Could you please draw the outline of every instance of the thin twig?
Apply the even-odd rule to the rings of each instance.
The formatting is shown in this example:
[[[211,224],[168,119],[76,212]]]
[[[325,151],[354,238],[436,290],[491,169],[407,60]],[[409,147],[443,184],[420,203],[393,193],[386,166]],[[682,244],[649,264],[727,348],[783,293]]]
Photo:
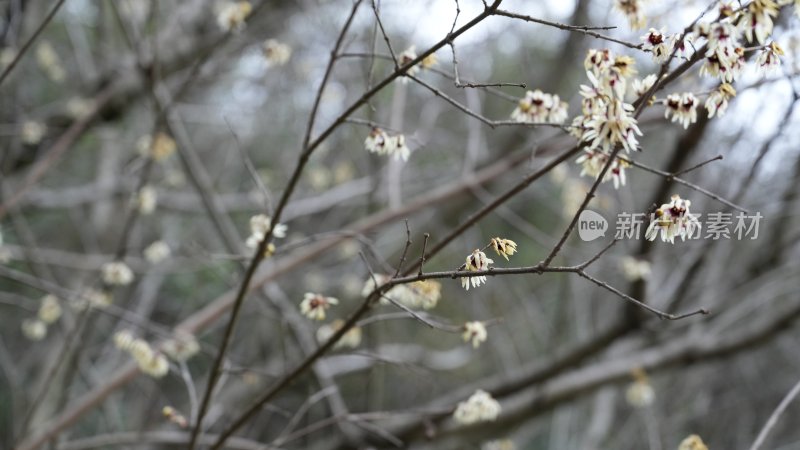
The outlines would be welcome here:
[[[400,273],[402,271],[402,267],[406,260],[408,250],[412,243],[411,238],[411,233],[408,225],[408,221],[406,218],[405,222],[406,234],[407,238],[404,247],[400,260],[395,273],[393,277],[397,277]]]
[[[758,435],[754,443],[751,445],[750,450],[759,450],[765,441],[767,436],[777,422],[788,406],[800,392],[800,381],[798,381],[782,400],[770,416]]]
[[[17,53],[9,64],[0,75],[0,86],[27,51],[53,18],[65,2],[65,0],[58,0],[56,4],[52,8],[48,14],[43,20],[30,38],[25,43]]]
[[[422,248],[419,266],[418,276],[423,274],[423,267],[426,260],[426,254],[425,254],[428,241],[430,237],[430,233],[425,233],[424,236],[423,246]]]

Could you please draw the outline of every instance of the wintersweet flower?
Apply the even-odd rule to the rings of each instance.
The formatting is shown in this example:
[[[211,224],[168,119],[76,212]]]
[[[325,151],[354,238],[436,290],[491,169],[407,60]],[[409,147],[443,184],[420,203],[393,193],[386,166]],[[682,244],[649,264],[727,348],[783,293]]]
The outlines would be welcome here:
[[[463,327],[464,331],[462,335],[464,342],[471,342],[473,347],[474,348],[478,348],[481,343],[487,340],[487,331],[485,326],[482,322],[476,321],[469,322],[466,322]]]
[[[26,319],[22,321],[21,327],[22,331],[25,337],[33,341],[40,341],[46,337],[47,333],[47,325],[42,321],[38,319]]]
[[[156,264],[170,257],[171,253],[171,250],[169,246],[166,242],[160,240],[152,243],[146,248],[144,249],[143,253],[146,260],[152,264]]]
[[[677,450],[708,450],[708,448],[701,438],[697,434],[692,434],[682,441]]]
[[[672,115],[671,121],[681,123],[685,129],[692,123],[695,123],[697,119],[697,107],[699,103],[698,99],[691,93],[685,93],[683,94],[672,94],[668,96],[665,102],[666,107],[665,114],[665,118],[669,118]]]
[[[741,19],[740,26],[749,42],[753,42],[754,38],[758,43],[763,44],[772,32],[774,24],[772,19],[778,16],[778,12],[779,7],[774,0],[753,0],[744,12]]]
[[[633,371],[634,382],[630,385],[626,391],[626,399],[629,404],[634,407],[639,408],[645,407],[651,405],[655,399],[655,392],[649,382],[649,380],[645,372],[642,369],[638,368]]]
[[[333,305],[338,304],[338,299],[331,297],[325,297],[320,294],[310,293],[306,293],[300,305],[300,310],[302,314],[311,319],[321,321],[325,319],[327,310]]]
[[[486,257],[485,253],[478,249],[475,249],[470,255],[466,257],[465,269],[468,271],[474,272],[479,271],[485,271],[489,269],[489,264],[493,264],[493,260]],[[472,277],[461,277],[461,283],[463,288],[469,290],[470,286],[475,288],[486,282],[486,276],[474,276]]]
[[[352,327],[338,340],[334,346],[334,348],[355,348],[360,345],[362,338],[362,329],[359,327]],[[317,331],[316,336],[318,343],[322,344],[330,339],[335,333],[341,329],[345,322],[339,319],[337,319],[329,324],[322,325]]]
[[[663,28],[660,31],[651,27],[647,34],[641,37],[643,44],[642,48],[651,52],[654,62],[658,64],[663,64],[670,56],[672,49],[672,42],[667,37]]]
[[[724,115],[728,107],[729,100],[736,95],[736,91],[733,86],[727,83],[723,83],[716,89],[710,93],[705,103],[705,108],[707,109],[709,118],[713,118],[715,116],[720,117]]]
[[[560,100],[559,96],[544,93],[538,89],[534,91],[527,91],[525,97],[519,100],[517,107],[512,112],[511,119],[517,122],[524,123],[562,123],[566,120],[568,104]]]
[[[47,131],[47,126],[40,122],[30,120],[23,123],[21,129],[20,136],[22,143],[29,145],[36,145],[40,143]]]
[[[267,39],[264,43],[262,47],[263,54],[266,60],[270,63],[277,66],[283,66],[288,62],[291,56],[292,50],[290,46],[275,39]]]
[[[651,273],[651,266],[649,262],[644,260],[639,260],[630,256],[628,256],[622,259],[621,266],[622,271],[625,277],[629,281],[635,281],[648,278]]]
[[[199,352],[200,346],[193,334],[185,331],[176,331],[174,337],[164,342],[161,347],[162,351],[168,356],[174,360],[180,362],[188,360]]]
[[[646,19],[642,9],[641,0],[616,0],[615,4],[616,8],[624,14],[628,21],[631,29],[635,30],[643,28],[646,24]]]
[[[411,45],[399,55],[397,63],[401,68],[412,61],[417,58],[416,48],[415,45]],[[419,67],[415,65],[411,67],[406,70],[405,74],[412,76],[416,75],[419,71]],[[400,78],[403,83],[408,83],[408,78],[404,76]]]
[[[122,286],[130,284],[134,280],[134,275],[132,271],[124,262],[118,261],[103,264],[102,271],[103,281],[108,285],[117,285]]]
[[[482,390],[477,390],[467,401],[459,403],[454,413],[454,420],[460,424],[467,425],[484,421],[495,421],[501,411],[501,407],[499,403],[486,392]]]
[[[378,127],[374,127],[366,139],[364,144],[366,151],[380,155],[389,155],[394,157],[399,160],[407,161],[410,155],[410,151],[405,142],[405,136],[402,134],[391,136],[386,132]]]
[[[632,88],[634,95],[638,98],[642,97],[650,90],[657,80],[657,76],[655,74],[651,74],[642,79],[634,79],[632,83]],[[648,105],[652,105],[654,101],[654,97],[651,96],[648,101]]]
[[[691,201],[682,199],[677,195],[672,195],[670,203],[664,204],[654,212],[654,216],[645,234],[646,239],[653,241],[658,235],[660,231],[662,241],[673,243],[676,236],[679,236],[683,240],[693,235],[696,230],[700,231],[701,225],[697,217],[689,212]]]
[[[232,31],[237,32],[241,31],[245,25],[245,21],[252,11],[252,5],[247,1],[227,1],[218,8],[217,18],[217,22],[219,26],[223,31],[228,32]]]
[[[57,321],[62,316],[62,309],[58,298],[51,294],[47,294],[41,299],[40,306],[37,313],[37,317],[46,324],[51,324]]]
[[[498,255],[502,256],[508,261],[508,256],[512,256],[517,250],[517,245],[514,241],[497,237],[491,239],[491,245],[494,250]]]
[[[587,128],[582,136],[582,140],[589,143],[590,150],[600,147],[607,152],[620,144],[627,153],[638,148],[637,134],[641,136],[642,134],[638,127],[636,119],[631,116],[634,106],[615,99],[605,105],[605,111],[594,115],[585,124]]]
[[[582,165],[582,169],[580,176],[588,175],[595,178],[599,177],[609,157],[607,153],[600,151],[584,150],[583,154],[575,162]],[[605,175],[602,181],[602,183],[612,179],[615,189],[625,185],[626,181],[626,175],[625,171],[630,165],[629,161],[618,156],[612,163]]]
[[[763,50],[762,50],[757,59],[758,69],[765,75],[779,71],[779,69],[781,64],[780,57],[785,55],[783,49],[774,41]]]

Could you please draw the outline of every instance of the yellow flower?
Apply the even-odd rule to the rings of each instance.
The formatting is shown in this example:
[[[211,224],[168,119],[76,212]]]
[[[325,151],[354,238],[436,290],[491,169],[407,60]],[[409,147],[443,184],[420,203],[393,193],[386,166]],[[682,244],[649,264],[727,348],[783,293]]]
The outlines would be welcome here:
[[[517,250],[517,245],[514,241],[497,237],[491,239],[491,245],[494,250],[498,255],[502,256],[508,261],[508,256],[512,256]]]
[[[678,449],[679,450],[708,450],[708,448],[699,436],[695,434],[692,434],[682,441]]]

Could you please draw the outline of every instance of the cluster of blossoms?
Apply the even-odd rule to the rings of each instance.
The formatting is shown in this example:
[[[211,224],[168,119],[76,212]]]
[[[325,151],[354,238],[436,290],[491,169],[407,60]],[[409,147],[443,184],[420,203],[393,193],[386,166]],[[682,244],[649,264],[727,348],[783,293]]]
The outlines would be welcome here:
[[[146,185],[141,188],[133,200],[134,205],[138,208],[139,213],[143,215],[150,215],[155,211],[157,204],[158,197],[157,190],[152,186]]]
[[[188,360],[199,352],[200,346],[193,334],[180,330],[175,332],[174,337],[164,342],[161,346],[162,351],[171,358],[179,363]]]
[[[424,58],[419,64],[411,67],[406,72],[407,75],[414,76],[419,72],[420,68],[425,69],[430,69],[438,63],[436,56],[432,53]],[[418,57],[416,50],[416,46],[412,45],[400,54],[397,62],[400,67],[410,63]],[[404,76],[400,78],[402,83],[408,83],[408,78]]]
[[[362,329],[359,327],[351,327],[334,345],[334,349],[341,348],[355,348],[360,345],[362,338]],[[341,319],[337,319],[328,324],[322,325],[317,331],[316,336],[318,343],[322,344],[327,341],[338,331],[343,327],[345,322]]]
[[[273,226],[271,217],[263,214],[259,214],[251,217],[249,222],[251,233],[246,242],[246,246],[252,249],[256,249],[260,243]],[[284,224],[279,223],[274,225],[272,232],[273,238],[285,238],[288,227]],[[271,255],[275,250],[275,245],[270,242],[265,250],[265,256]]]
[[[468,271],[475,272],[489,270],[489,265],[494,263],[494,261],[486,256],[484,252],[476,248],[471,254],[467,256],[464,268]],[[486,278],[485,274],[480,276],[466,277],[461,277],[461,284],[464,289],[469,290],[470,286],[474,288],[478,287],[486,282]]]
[[[66,72],[63,67],[61,60],[58,54],[49,41],[43,41],[37,46],[36,55],[37,62],[40,67],[45,73],[50,80],[56,83],[60,83],[64,81],[66,77]]]
[[[606,152],[600,151],[585,150],[581,156],[575,161],[583,167],[579,176],[588,175],[595,178],[599,177],[610,155]],[[603,182],[612,179],[615,189],[625,185],[626,181],[625,169],[630,167],[630,162],[624,158],[620,157],[616,157],[603,178]]]
[[[655,399],[655,392],[650,384],[646,373],[640,368],[636,368],[633,372],[634,381],[628,388],[626,392],[626,399],[629,404],[634,407],[639,408],[645,407],[651,405]]]
[[[625,15],[629,23],[630,28],[634,30],[643,28],[646,24],[646,20],[641,3],[641,0],[616,0],[615,5],[616,8]]]
[[[137,145],[137,149],[142,156],[151,158],[157,162],[163,161],[170,156],[176,151],[177,147],[175,140],[167,134],[163,132],[159,132],[154,136],[146,135],[139,138]]]
[[[108,291],[89,288],[82,292],[79,296],[71,301],[70,306],[74,309],[80,311],[89,307],[98,308],[103,308],[111,304],[113,300],[112,296]]]
[[[325,319],[327,310],[333,305],[338,304],[338,299],[331,297],[327,297],[320,294],[312,293],[306,293],[300,304],[300,310],[302,314],[311,319],[321,321]]]
[[[22,323],[21,327],[24,335],[31,340],[38,341],[44,338],[47,333],[47,327],[59,320],[62,314],[62,309],[59,300],[53,295],[49,294],[42,297],[36,318],[32,319],[25,319]]]
[[[252,11],[252,5],[247,1],[228,1],[218,6],[217,17],[217,22],[219,26],[223,31],[228,32],[233,31],[238,32],[244,29],[245,21]]]
[[[642,49],[650,52],[653,60],[656,64],[662,64],[667,61],[674,50],[677,57],[686,57],[693,37],[690,35],[683,36],[683,40],[679,34],[668,36],[665,29],[657,29],[651,28],[645,35],[641,36],[642,45]]]
[[[621,267],[623,274],[628,281],[634,281],[646,279],[651,275],[651,266],[649,262],[644,260],[640,260],[630,256],[624,257],[621,262]]]
[[[494,263],[493,259],[488,258],[484,252],[479,249],[475,249],[471,254],[466,257],[466,262],[459,268],[472,272],[485,271],[490,269],[489,265]],[[491,239],[487,247],[491,247],[497,254],[508,260],[508,256],[510,256],[517,252],[517,244],[512,240],[496,237]],[[476,288],[486,282],[486,276],[482,275],[481,276],[465,277],[461,278],[462,287],[467,290],[471,287]]]
[[[21,127],[20,137],[23,144],[30,145],[36,145],[40,143],[47,131],[47,126],[44,124],[36,121],[28,120],[23,123]]]
[[[681,123],[686,130],[691,123],[695,123],[697,119],[697,109],[699,101],[691,92],[680,94],[671,94],[666,98],[665,103],[666,107],[665,112],[665,118],[672,116],[671,121]]]
[[[123,261],[115,261],[104,264],[102,268],[102,276],[104,283],[110,286],[124,286],[129,284],[133,281],[134,277],[133,271]]]
[[[679,446],[677,450],[708,450],[708,448],[701,438],[697,434],[692,434],[683,440]]]
[[[169,364],[167,358],[160,352],[152,348],[148,342],[140,338],[134,337],[132,333],[126,330],[116,332],[113,339],[115,346],[119,349],[128,352],[135,361],[142,372],[156,378],[160,378],[167,374],[169,369]]]
[[[501,407],[499,403],[486,392],[482,390],[477,390],[467,401],[459,403],[453,415],[456,422],[466,425],[484,421],[495,421],[501,411]]]
[[[762,72],[766,74],[772,73],[778,71],[780,67],[780,57],[785,55],[784,51],[777,42],[773,41],[760,53],[757,59],[757,63]]]
[[[576,162],[583,166],[582,175],[587,174],[598,177],[611,152],[620,145],[627,152],[637,150],[638,142],[636,135],[641,135],[636,119],[632,116],[633,106],[624,100],[629,78],[636,73],[633,59],[627,56],[615,56],[608,50],[590,50],[584,63],[591,84],[580,86],[580,93],[583,98],[582,105],[582,114],[574,119],[572,133],[586,144],[583,155]],[[611,175],[617,187],[625,181],[624,169],[628,166],[615,159]],[[604,177],[603,181],[607,181],[609,177]]]
[[[381,155],[386,155],[393,156],[399,160],[407,161],[410,155],[410,151],[405,142],[405,137],[402,133],[391,136],[385,131],[377,127],[373,127],[364,144],[367,151]]]
[[[441,283],[434,280],[423,280],[394,286],[384,293],[380,301],[381,304],[389,304],[387,297],[410,309],[418,309],[429,310],[435,308],[441,297]],[[376,274],[375,276],[368,279],[362,289],[361,294],[364,298],[374,291],[379,286],[391,280],[391,276],[383,274]]]
[[[464,324],[463,328],[464,330],[462,335],[464,342],[472,342],[473,348],[477,348],[483,342],[487,340],[488,336],[485,325],[479,321],[472,321]]]
[[[689,208],[692,201],[683,199],[678,195],[672,195],[670,203],[664,204],[655,211],[653,220],[649,225],[644,236],[649,240],[655,240],[660,230],[661,238],[664,242],[674,243],[675,236],[679,236],[683,240],[693,235],[696,230],[699,231],[701,226],[697,216],[690,213]]]
[[[170,257],[171,253],[171,250],[168,244],[163,241],[159,240],[152,243],[144,249],[143,253],[146,260],[152,264],[156,264]]]
[[[524,123],[545,123],[562,124],[568,116],[568,104],[560,99],[558,95],[544,93],[538,89],[534,91],[527,91],[525,97],[519,100],[518,104],[511,114],[511,119],[517,122]]]
[[[736,91],[730,83],[722,83],[719,87],[710,93],[705,103],[705,107],[708,112],[709,119],[715,116],[720,117],[724,115],[727,109],[729,100],[736,96]]]
[[[275,39],[267,39],[263,44],[262,49],[264,57],[269,63],[278,66],[283,66],[288,62],[291,56],[292,50],[290,46]]]

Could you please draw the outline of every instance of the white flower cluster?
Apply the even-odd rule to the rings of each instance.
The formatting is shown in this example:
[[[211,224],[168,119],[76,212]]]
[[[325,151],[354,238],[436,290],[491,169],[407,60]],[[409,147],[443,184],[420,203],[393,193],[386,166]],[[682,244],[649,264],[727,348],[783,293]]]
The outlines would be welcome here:
[[[47,126],[43,123],[31,120],[28,120],[23,123],[21,127],[20,137],[22,142],[27,145],[35,145],[40,143],[47,131]]]
[[[623,13],[626,17],[629,23],[630,28],[634,30],[643,28],[646,24],[646,19],[642,7],[642,0],[616,0],[615,5],[616,9]]]
[[[232,31],[237,32],[244,29],[245,21],[252,11],[252,5],[247,1],[226,1],[218,6],[217,11],[217,22],[219,26],[223,31],[228,32]]]
[[[340,338],[334,346],[334,348],[355,348],[360,345],[362,337],[362,331],[360,327],[352,327]],[[328,324],[322,325],[317,331],[316,336],[318,343],[322,344],[332,337],[335,333],[341,329],[345,322],[341,319],[337,319]]]
[[[22,323],[21,327],[24,335],[29,339],[35,341],[42,340],[47,334],[47,326],[54,323],[62,316],[62,310],[59,299],[51,294],[43,296],[40,301],[40,305],[35,319],[25,319]]]
[[[399,160],[407,161],[410,155],[410,151],[405,142],[405,136],[402,134],[391,136],[385,131],[375,126],[366,139],[364,144],[367,151],[381,155],[386,155],[393,156]]]
[[[171,250],[168,244],[163,241],[159,240],[152,243],[144,249],[143,253],[146,260],[152,264],[156,264],[170,257],[171,253]]]
[[[511,119],[517,122],[526,123],[545,123],[562,124],[568,116],[568,104],[560,99],[558,95],[544,93],[538,89],[534,91],[527,91],[525,97],[519,100],[518,104],[511,114]]]
[[[680,94],[671,94],[667,96],[665,103],[666,107],[665,112],[665,118],[672,116],[671,121],[681,123],[686,130],[691,123],[695,123],[697,119],[697,108],[699,104],[699,100],[690,92]]]
[[[625,278],[629,281],[634,281],[646,279],[651,275],[651,266],[649,262],[644,260],[639,260],[631,256],[627,256],[621,260],[621,268]]]
[[[283,66],[288,62],[291,56],[292,50],[290,46],[275,39],[269,39],[264,42],[262,47],[264,58],[271,64],[278,66]]]
[[[482,390],[477,390],[467,401],[459,403],[454,413],[454,418],[456,422],[466,425],[484,421],[495,421],[501,411],[501,407],[499,403],[486,392]]]
[[[183,331],[178,330],[175,333],[173,338],[164,342],[161,347],[164,353],[174,360],[179,362],[186,361],[199,352],[200,348],[199,344],[193,334]]]
[[[116,333],[113,338],[114,344],[119,349],[128,352],[135,361],[142,372],[155,378],[160,378],[167,374],[169,370],[169,363],[165,356],[160,352],[153,349],[148,342],[140,338],[135,338],[130,331],[124,330]]]
[[[434,280],[423,280],[394,286],[384,293],[380,301],[381,304],[390,304],[386,297],[390,298],[404,306],[411,309],[420,309],[429,310],[435,308],[441,297],[441,283]],[[391,279],[390,275],[380,274],[375,274],[374,279],[371,275],[362,288],[361,295],[366,297],[379,286],[385,283]]]
[[[676,236],[679,236],[683,240],[693,235],[696,230],[700,231],[701,225],[697,217],[689,212],[689,208],[691,204],[691,200],[684,200],[678,195],[672,195],[670,203],[664,204],[655,211],[653,220],[649,225],[645,235],[648,240],[655,240],[660,231],[662,241],[673,243]]]
[[[272,218],[263,214],[259,214],[251,217],[249,222],[251,234],[246,241],[246,246],[253,249],[257,248],[259,244],[264,238],[273,225],[272,224]],[[284,224],[279,223],[274,226],[274,230],[272,230],[272,236],[275,238],[285,238],[288,227]],[[266,249],[267,253],[270,254],[274,251],[274,246],[270,243],[270,247]]]
[[[485,325],[479,321],[472,321],[464,324],[463,328],[464,330],[462,335],[464,342],[471,342],[474,348],[478,348],[482,342],[487,341],[488,335]]]
[[[130,284],[134,280],[134,275],[130,267],[121,261],[115,261],[104,264],[102,268],[102,277],[104,282],[108,285],[113,286],[117,285],[122,286]]]
[[[306,293],[300,304],[300,309],[301,313],[310,319],[321,321],[325,319],[327,310],[333,305],[338,305],[338,299],[331,297],[327,297],[320,294],[312,293]]]
[[[729,100],[736,95],[736,91],[730,83],[722,83],[719,87],[710,93],[705,103],[705,107],[708,112],[709,118],[713,118],[716,114],[719,118],[724,115],[727,109]]]
[[[486,256],[484,252],[476,248],[471,254],[466,257],[465,270],[473,272],[489,270],[489,265],[494,263],[494,261]],[[463,277],[461,279],[461,284],[464,289],[469,290],[470,286],[474,288],[478,287],[486,282],[486,276],[482,275],[481,276]]]
[[[685,35],[682,41],[677,33],[668,37],[664,28],[658,29],[651,28],[646,34],[641,37],[642,45],[642,49],[650,52],[653,60],[656,64],[664,64],[672,54],[675,49],[675,56],[679,58],[686,57],[693,35]]]
[[[575,162],[582,165],[582,169],[580,176],[588,175],[595,178],[599,177],[610,155],[602,151],[598,151],[586,150]],[[617,156],[609,168],[601,182],[605,182],[612,179],[615,189],[625,185],[626,181],[625,169],[631,166],[627,159]]]

